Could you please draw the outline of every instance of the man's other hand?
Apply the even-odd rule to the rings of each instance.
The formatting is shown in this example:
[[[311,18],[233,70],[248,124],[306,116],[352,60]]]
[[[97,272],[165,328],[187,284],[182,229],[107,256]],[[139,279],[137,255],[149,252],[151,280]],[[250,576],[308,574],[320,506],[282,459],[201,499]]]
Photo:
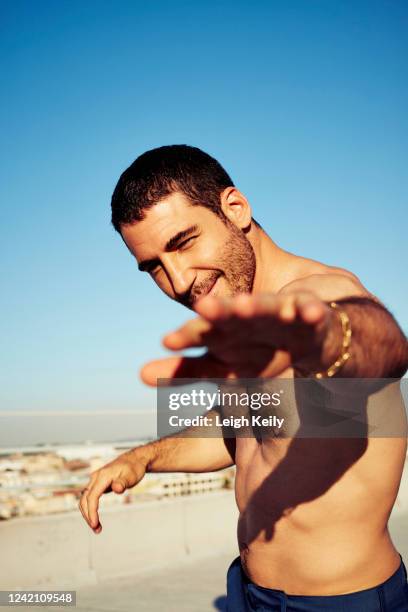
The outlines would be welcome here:
[[[101,533],[102,527],[99,518],[98,510],[100,497],[105,493],[113,492],[117,494],[122,494],[125,490],[133,487],[143,478],[146,472],[146,464],[141,460],[135,458],[131,451],[121,455],[117,458],[100,469],[91,473],[90,480],[83,491],[79,504],[79,508],[85,520],[95,533]]]

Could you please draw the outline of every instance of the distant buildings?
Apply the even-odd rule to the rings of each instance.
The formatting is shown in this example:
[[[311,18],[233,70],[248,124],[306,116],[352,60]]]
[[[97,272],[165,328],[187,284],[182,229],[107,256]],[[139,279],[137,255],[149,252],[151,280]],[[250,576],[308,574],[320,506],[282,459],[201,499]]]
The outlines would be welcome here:
[[[96,445],[88,444],[72,446],[61,446],[18,450],[14,449],[9,453],[3,451],[0,457],[0,520],[29,515],[47,514],[77,509],[81,491],[89,479],[90,473],[101,467],[125,450],[138,444],[134,443],[127,445]],[[126,491],[123,495],[107,494],[101,498],[101,508],[105,505],[141,502],[147,499],[186,495],[232,487],[234,479],[234,468],[217,472],[200,474],[146,474],[145,478],[134,488]]]

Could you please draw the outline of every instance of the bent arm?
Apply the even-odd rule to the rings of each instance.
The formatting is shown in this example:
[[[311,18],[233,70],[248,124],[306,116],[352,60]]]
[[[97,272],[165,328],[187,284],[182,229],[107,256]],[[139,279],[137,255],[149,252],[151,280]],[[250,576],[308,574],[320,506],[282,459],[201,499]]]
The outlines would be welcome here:
[[[215,426],[216,411],[212,410],[207,415],[212,422],[212,427],[208,426],[204,428],[192,427],[173,435],[135,448],[122,454],[106,465],[92,473],[90,480],[82,493],[79,507],[84,518],[95,533],[100,533],[102,529],[98,511],[100,497],[104,494],[112,491],[119,494],[132,487],[142,480],[146,472],[204,472],[215,471],[231,466],[235,463],[235,439],[223,439],[220,429]],[[214,437],[201,437],[212,434]]]
[[[146,472],[205,472],[216,471],[234,465],[235,461],[235,439],[222,438],[220,428],[215,425],[216,410],[211,410],[206,415],[212,424],[204,427],[191,427],[183,431],[136,448],[129,452],[137,460],[142,462],[146,468]]]

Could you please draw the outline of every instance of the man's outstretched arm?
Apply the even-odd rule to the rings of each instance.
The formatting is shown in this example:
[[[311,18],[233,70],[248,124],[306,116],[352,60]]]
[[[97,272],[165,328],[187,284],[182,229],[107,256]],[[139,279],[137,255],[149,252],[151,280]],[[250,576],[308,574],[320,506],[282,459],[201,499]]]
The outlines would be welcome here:
[[[336,301],[339,308],[345,312],[349,319],[352,331],[351,358],[337,371],[336,376],[344,378],[401,378],[408,369],[408,348],[407,339],[393,316],[378,300],[364,288],[356,277],[350,273],[339,274],[315,275],[296,281],[285,287],[282,293],[289,293],[295,291],[309,291],[325,302]],[[325,332],[321,336],[321,342],[316,345],[316,351],[305,355],[295,365],[304,370],[306,374],[328,369],[338,357],[343,334],[338,314],[333,310],[328,312],[327,320],[322,322]],[[316,338],[318,338],[319,323],[316,328]]]
[[[114,460],[91,474],[91,478],[84,491],[80,500],[79,507],[84,518],[95,533],[100,533],[102,526],[99,520],[98,507],[100,498],[104,493],[113,492],[119,494],[123,493],[126,489],[131,488],[141,481],[147,472],[205,472],[216,471],[234,465],[235,461],[235,439],[223,439],[219,434],[219,428],[214,424],[214,437],[199,437],[209,435],[211,425],[207,425],[204,433],[204,428],[192,427],[173,435],[135,448],[122,454]],[[207,412],[208,419],[214,422],[216,411]]]
[[[158,378],[233,378],[277,377],[291,367],[306,376],[327,371],[340,357],[344,340],[344,331],[338,310],[344,310],[350,322],[352,333],[349,359],[336,372],[336,377],[376,379],[402,377],[408,366],[408,347],[406,338],[394,318],[376,298],[367,292],[355,276],[344,271],[313,275],[299,279],[287,285],[278,294],[242,294],[230,298],[204,297],[196,303],[195,309],[199,316],[165,337],[164,345],[175,352],[194,347],[207,347],[207,353],[198,357],[175,356],[150,362],[142,369],[142,378],[147,384],[155,385]],[[330,308],[330,302],[336,302],[337,309]]]
[[[401,378],[408,369],[408,346],[406,338],[391,313],[379,303],[370,298],[358,297],[349,297],[337,301],[337,306],[345,312],[349,319],[352,331],[352,343],[351,358],[336,372],[338,378],[370,378],[374,379],[393,378]],[[328,369],[338,357],[342,339],[342,329],[334,311],[332,315],[333,320],[327,331],[325,338],[318,352],[303,359],[299,363],[305,373]]]

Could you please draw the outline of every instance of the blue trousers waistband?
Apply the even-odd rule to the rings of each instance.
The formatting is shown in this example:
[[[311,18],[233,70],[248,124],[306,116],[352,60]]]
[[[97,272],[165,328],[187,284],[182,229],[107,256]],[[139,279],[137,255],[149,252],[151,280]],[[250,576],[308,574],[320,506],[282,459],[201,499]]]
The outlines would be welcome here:
[[[227,575],[227,612],[385,612],[408,612],[408,591],[407,574],[402,558],[400,566],[394,574],[383,583],[372,588],[345,595],[323,596],[300,596],[288,595],[283,591],[261,587],[249,581],[242,569],[239,557],[232,562]]]

